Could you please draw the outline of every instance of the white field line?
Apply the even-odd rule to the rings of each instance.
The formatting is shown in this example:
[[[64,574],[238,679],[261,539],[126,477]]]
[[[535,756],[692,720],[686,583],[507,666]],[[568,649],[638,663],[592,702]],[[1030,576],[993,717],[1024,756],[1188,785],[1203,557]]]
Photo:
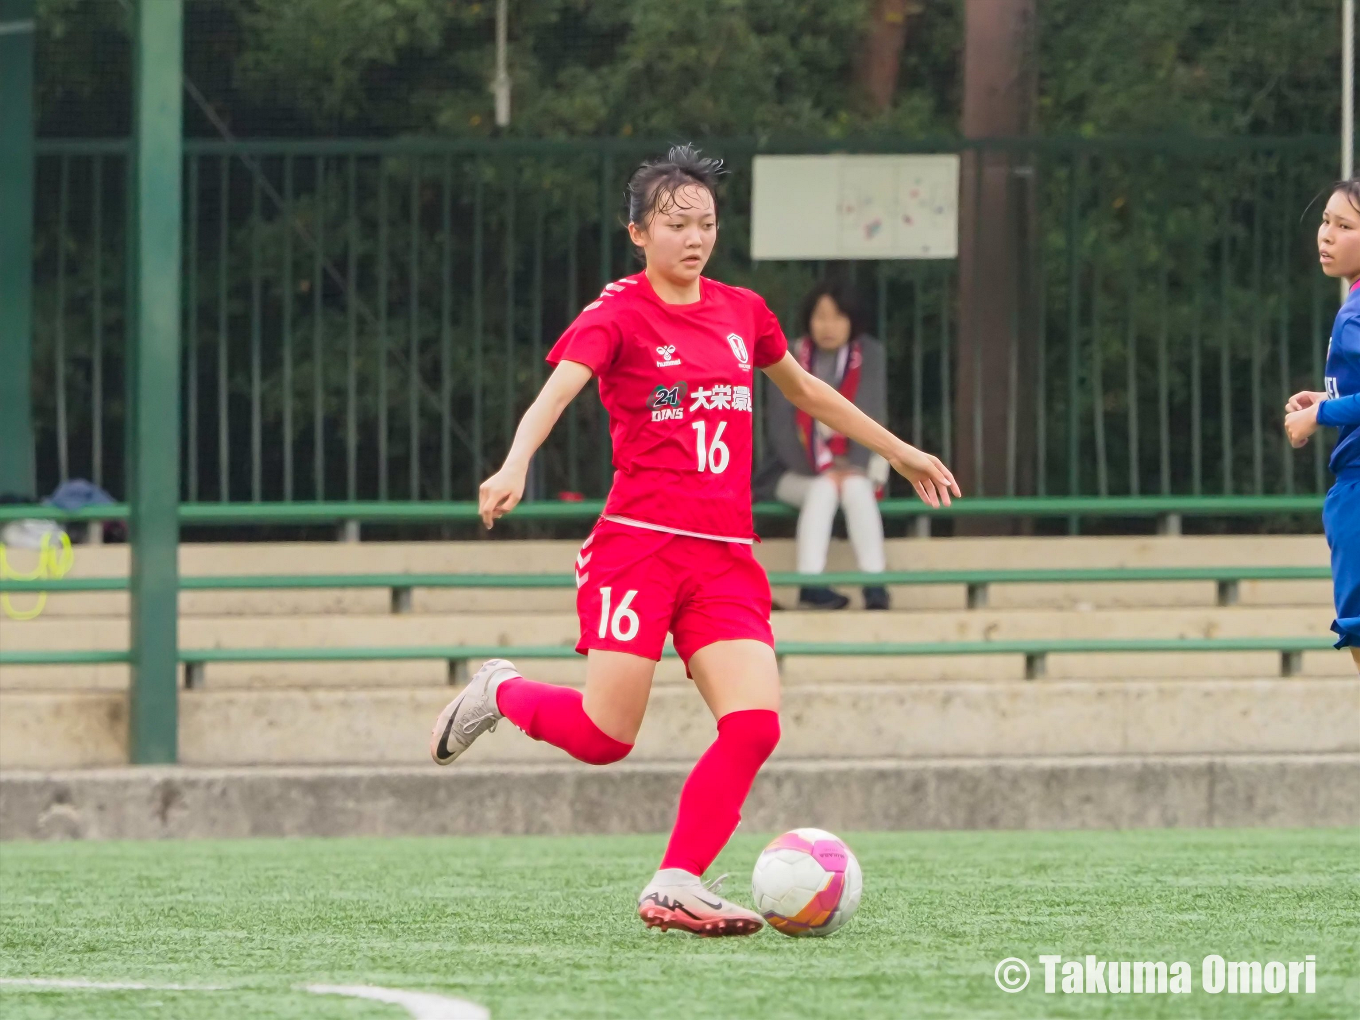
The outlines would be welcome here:
[[[485,1008],[462,998],[449,998],[422,991],[404,991],[400,989],[384,989],[375,985],[304,985],[301,990],[319,996],[344,996],[383,1002],[406,1009],[413,1020],[491,1020],[491,1013]],[[82,981],[78,978],[0,978],[0,985],[33,989],[76,991],[227,991],[224,985],[147,985],[133,981]]]
[[[96,982],[77,979],[50,979],[0,978],[0,985],[49,989],[106,991],[139,990],[180,991],[184,992],[225,990],[225,986],[188,986],[169,984],[151,984],[128,982]]]
[[[407,991],[365,985],[345,986],[319,985],[307,985],[304,990],[316,994],[329,994],[366,999],[403,1006],[414,1020],[489,1020],[490,1014],[484,1007],[466,1000],[456,999],[433,994]]]
[[[315,994],[344,996],[382,1002],[403,1007],[414,1020],[490,1020],[489,1010],[472,1002],[433,994],[365,985],[336,986],[332,985],[308,985],[299,989]],[[227,990],[225,986],[190,986],[171,984],[153,984],[133,982],[98,982],[74,979],[0,978],[0,985],[21,988],[52,990],[114,991],[145,990],[188,992]]]

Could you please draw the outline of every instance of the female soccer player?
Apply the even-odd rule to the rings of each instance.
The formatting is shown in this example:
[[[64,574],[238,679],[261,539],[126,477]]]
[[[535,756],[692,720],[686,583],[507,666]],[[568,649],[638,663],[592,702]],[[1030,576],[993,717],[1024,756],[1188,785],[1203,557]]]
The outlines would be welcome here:
[[[1292,396],[1286,406],[1285,428],[1292,446],[1301,448],[1320,425],[1339,426],[1339,435],[1328,465],[1336,478],[1325,499],[1322,519],[1330,549],[1336,616],[1331,629],[1338,635],[1337,648],[1347,647],[1360,669],[1360,177],[1333,184],[1317,235],[1320,265],[1325,275],[1345,279],[1349,294],[1336,315],[1325,366],[1325,391],[1302,391]]]
[[[632,751],[667,633],[717,722],[717,737],[685,782],[673,831],[659,870],[640,895],[638,914],[648,926],[676,927],[701,935],[746,935],[762,928],[762,916],[721,897],[700,878],[732,835],[755,775],[779,742],[779,680],[770,623],[771,595],[766,576],[752,554],[751,464],[754,369],[762,370],[794,405],[886,458],[930,505],[948,504],[959,488],[942,462],[898,439],[790,357],[779,323],[757,294],[701,276],[717,237],[716,182],[722,164],[679,145],[663,160],[641,164],[627,184],[628,234],[645,259],[645,271],[606,285],[556,343],[546,359],[556,369],[523,417],[503,467],[480,486],[480,513],[488,529],[521,500],[528,463],[564,409],[594,375],[610,419],[615,477],[603,514],[575,558],[580,637],[576,650],[588,656],[586,691],[528,680],[508,660],[490,659],[437,718],[430,749],[436,763],[449,764],[500,718],[590,764],[614,763]]]

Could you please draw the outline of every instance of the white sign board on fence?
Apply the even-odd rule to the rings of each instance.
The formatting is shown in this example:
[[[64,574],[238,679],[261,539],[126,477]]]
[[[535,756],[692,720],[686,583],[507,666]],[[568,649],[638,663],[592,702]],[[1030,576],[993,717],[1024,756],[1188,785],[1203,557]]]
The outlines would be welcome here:
[[[957,154],[923,155],[841,155],[755,156],[753,174],[751,253],[754,259],[937,259],[957,257],[959,162]]]

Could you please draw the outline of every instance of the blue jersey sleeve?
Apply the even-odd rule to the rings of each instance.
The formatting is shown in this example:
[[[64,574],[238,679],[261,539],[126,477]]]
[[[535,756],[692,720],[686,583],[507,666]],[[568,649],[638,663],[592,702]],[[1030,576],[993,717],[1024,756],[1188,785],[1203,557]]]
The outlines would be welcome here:
[[[1320,403],[1317,414],[1317,420],[1320,425],[1331,426],[1360,425],[1360,394],[1353,394],[1345,397],[1328,399]]]
[[[1335,331],[1328,362],[1335,360],[1339,363],[1334,375],[1329,363],[1328,391],[1338,394],[1326,400],[1319,406],[1317,418],[1319,425],[1343,426],[1360,424],[1360,373],[1360,317],[1351,314],[1342,319]]]

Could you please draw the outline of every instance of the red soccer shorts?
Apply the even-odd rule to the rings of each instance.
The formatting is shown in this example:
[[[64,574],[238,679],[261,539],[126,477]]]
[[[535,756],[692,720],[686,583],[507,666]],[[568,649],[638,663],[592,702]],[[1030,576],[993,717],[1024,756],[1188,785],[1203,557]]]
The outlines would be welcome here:
[[[583,654],[589,649],[623,651],[660,661],[667,632],[672,632],[675,649],[686,665],[697,650],[719,640],[755,639],[774,647],[770,622],[771,596],[768,580],[749,545],[672,534],[601,520],[587,539],[576,559],[577,603],[581,637],[575,649]]]

